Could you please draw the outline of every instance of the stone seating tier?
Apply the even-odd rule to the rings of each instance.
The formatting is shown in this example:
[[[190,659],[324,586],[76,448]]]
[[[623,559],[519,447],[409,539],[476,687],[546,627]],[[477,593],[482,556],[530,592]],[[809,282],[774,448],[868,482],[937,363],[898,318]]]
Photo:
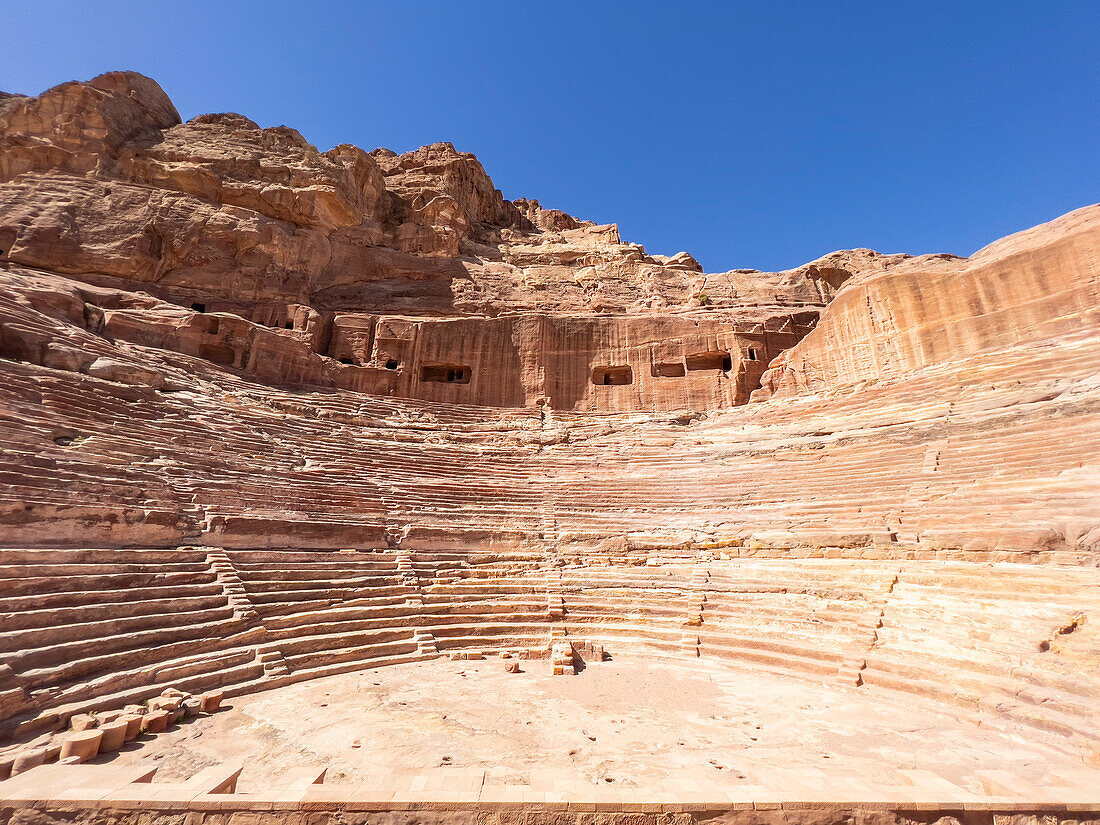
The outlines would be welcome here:
[[[335,437],[312,432],[306,422],[262,417],[243,427],[231,419],[249,409],[236,408],[219,440],[221,458],[214,459],[190,416],[166,410],[159,416],[131,415],[138,398],[84,412],[78,406],[89,394],[57,386],[43,396],[59,402],[68,394],[66,431],[88,436],[75,445],[44,452],[40,444],[26,442],[34,427],[19,433],[24,445],[14,444],[13,491],[35,489],[34,500],[91,510],[105,502],[169,514],[155,500],[178,501],[179,493],[164,489],[163,478],[206,501],[191,527],[177,520],[181,535],[251,505],[254,516],[275,528],[288,510],[349,526],[385,522],[379,496],[411,514],[419,527],[499,530],[502,523],[523,523],[551,501],[556,532],[618,530],[624,517],[675,526],[703,502],[711,520],[736,518],[749,525],[779,506],[792,526],[800,523],[834,535],[868,532],[867,520],[858,513],[884,509],[898,501],[924,506],[934,498],[938,521],[964,523],[966,513],[985,506],[990,521],[1007,520],[1026,478],[1073,460],[1094,433],[1092,420],[1082,415],[1062,422],[1057,435],[1037,421],[1021,419],[1020,390],[997,386],[996,366],[981,403],[964,399],[952,413],[961,422],[974,415],[1001,420],[1005,426],[972,428],[952,440],[934,439],[914,449],[909,432],[920,436],[921,420],[939,427],[938,408],[924,408],[902,427],[910,412],[902,402],[871,412],[854,410],[845,425],[854,433],[873,427],[883,439],[873,451],[843,449],[837,436],[805,436],[823,445],[812,463],[793,450],[790,482],[769,470],[770,484],[747,501],[738,492],[740,475],[761,471],[771,458],[750,453],[727,469],[717,486],[708,479],[714,445],[698,451],[683,443],[674,455],[644,442],[672,438],[658,428],[630,447],[629,475],[601,473],[585,479],[582,469],[611,448],[623,449],[614,439],[570,438],[568,454],[551,445],[539,454],[539,475],[524,467],[531,454],[514,443],[486,449],[485,438],[500,429],[456,432],[450,444],[429,444],[407,429],[394,441],[364,443],[354,459]],[[144,463],[158,461],[148,445],[167,440],[163,423],[179,435],[169,438],[194,465],[176,478],[171,467],[160,466],[158,479],[130,479],[118,486],[102,475],[102,461],[131,477]],[[1034,515],[1087,506],[1081,486],[1056,473],[1029,493],[1028,505]],[[285,443],[310,443],[327,473],[314,479],[293,469],[298,459],[269,451],[275,435]],[[227,465],[227,451],[242,458],[263,455],[272,463],[262,482]],[[892,531],[901,543],[946,533],[941,525],[929,524],[921,529]],[[547,495],[547,487],[534,479],[568,475],[568,495]],[[109,424],[111,419],[126,420],[129,439],[107,429],[101,436],[82,432]],[[1071,351],[1059,370],[1084,368],[1090,356]],[[816,432],[811,401],[800,403],[804,432]],[[914,393],[932,391],[924,374],[905,379]],[[580,416],[561,415],[562,426],[590,429]],[[69,481],[66,497],[58,494],[55,482],[61,471]],[[796,424],[777,409],[775,427]],[[932,496],[946,485],[967,495]],[[649,482],[674,471],[678,484]],[[194,485],[195,470],[217,476]],[[43,384],[38,375],[27,375],[31,388]],[[416,462],[406,460],[410,448],[421,454]],[[990,462],[1006,471],[989,476]],[[700,434],[719,434],[704,422]],[[51,435],[59,420],[52,416],[47,427]],[[132,496],[135,488],[145,491],[140,503]],[[578,504],[599,500],[600,509]],[[1062,427],[1078,428],[1068,439]],[[843,485],[844,479],[859,479],[859,485]],[[278,397],[278,392],[266,389],[261,396]],[[877,527],[886,541],[891,530]],[[1070,387],[1071,375],[1058,379]],[[323,407],[329,395],[315,398]],[[693,479],[708,478],[705,488]]]
[[[790,675],[906,694],[954,706],[959,712],[1016,721],[1076,742],[1100,739],[1089,708],[1098,685],[1088,664],[1100,654],[1097,633],[1086,623],[1068,630],[1075,616],[1100,611],[1100,579],[1088,568],[1058,569],[1028,565],[834,559],[735,559],[671,557],[666,563],[612,563],[594,556],[582,566],[519,553],[492,556],[446,552],[228,551],[206,555],[183,549],[179,566],[168,563],[174,551],[104,551],[107,565],[126,565],[126,572],[101,573],[58,550],[68,575],[57,577],[53,593],[81,603],[27,611],[40,614],[28,626],[0,633],[1,654],[24,698],[4,725],[15,740],[79,713],[139,701],[169,683],[194,691],[223,687],[228,695],[336,672],[410,661],[444,652],[517,650],[543,656],[559,632],[578,646],[601,645],[610,653],[642,652],[658,656],[702,656]],[[214,623],[207,621],[206,595],[181,602],[179,611],[132,615],[149,588],[154,605],[166,602],[154,582],[178,575],[207,590],[215,579],[194,569],[233,569],[242,591],[234,609],[223,594]],[[57,564],[49,550],[10,551],[9,580],[40,586],[51,578],[34,574]],[[114,587],[116,576],[139,577],[141,585],[125,590],[127,601],[85,604],[94,587]],[[47,613],[95,610],[88,622],[47,622]],[[143,557],[156,572],[140,572]],[[429,633],[432,645],[417,643]]]
[[[326,389],[281,388],[235,368],[93,332],[72,302],[49,302],[41,282],[5,269],[0,295],[6,353],[0,396],[0,547],[0,665],[0,728],[8,735],[51,727],[97,700],[123,703],[170,684],[250,690],[319,672],[507,644],[544,650],[555,633],[615,649],[702,657],[942,702],[983,717],[1018,719],[1072,739],[1095,739],[1097,624],[1074,616],[1096,616],[1096,477],[1100,448],[1095,321],[1087,214],[1066,217],[1071,233],[1013,253],[1019,237],[983,264],[931,259],[921,263],[944,289],[928,297],[945,319],[942,329],[922,325],[912,288],[895,295],[900,316],[867,313],[893,282],[875,275],[838,294],[846,325],[830,322],[783,356],[764,381],[769,403],[703,410],[616,409],[597,415],[548,408],[488,408]],[[951,284],[983,282],[1001,291],[1016,268],[1026,288],[1010,314],[982,303],[979,317]],[[134,373],[125,381],[91,375],[46,357],[52,346],[114,359]],[[905,317],[908,326],[890,333],[880,319]]]

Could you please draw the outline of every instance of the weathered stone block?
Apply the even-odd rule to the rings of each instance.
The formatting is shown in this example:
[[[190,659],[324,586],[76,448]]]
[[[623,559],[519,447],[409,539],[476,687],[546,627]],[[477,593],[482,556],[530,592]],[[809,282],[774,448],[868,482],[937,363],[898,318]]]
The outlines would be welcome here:
[[[163,732],[166,728],[169,722],[169,712],[165,710],[152,710],[143,717],[143,731],[152,734]]]
[[[75,757],[82,762],[92,759],[98,755],[103,734],[99,728],[66,734],[63,738],[60,755],[62,760]],[[125,731],[124,724],[121,731]]]
[[[128,720],[120,719],[100,725],[98,729],[101,735],[99,746],[99,752],[112,752],[121,748],[125,741],[128,728]]]

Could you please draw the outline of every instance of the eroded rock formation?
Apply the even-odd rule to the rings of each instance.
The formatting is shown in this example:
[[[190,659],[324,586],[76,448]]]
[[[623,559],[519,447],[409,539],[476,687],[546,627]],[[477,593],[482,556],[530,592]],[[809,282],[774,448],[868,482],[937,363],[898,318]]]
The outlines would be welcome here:
[[[204,115],[184,124],[155,82],[128,72],[0,100],[0,537],[4,579],[0,591],[0,731],[18,740],[63,725],[72,714],[157,694],[164,688],[252,690],[332,672],[471,649],[546,648],[565,634],[579,648],[722,656],[746,665],[934,699],[966,713],[1053,734],[1095,760],[1100,629],[1100,207],[1091,206],[993,244],[970,258],[838,252],[791,271],[706,273],[690,255],[654,256],[605,227],[498,192],[476,158],[441,143],[404,154],[343,146],[321,153],[288,127],[263,129],[239,114]]]
[[[615,226],[597,226],[529,201],[506,202],[474,156],[440,143],[402,155],[344,145],[322,154],[288,127],[262,129],[240,114],[203,115],[184,124],[156,83],[132,73],[112,73],[86,83],[66,83],[35,98],[8,97],[0,118],[0,258],[13,276],[34,279],[38,289],[66,292],[89,307],[85,327],[110,339],[173,350],[246,372],[277,385],[310,384],[428,400],[512,407],[546,403],[557,409],[619,410],[721,407],[746,402],[768,360],[803,337],[838,287],[855,273],[888,269],[902,258],[862,250],[835,254],[789,273],[736,272],[707,275],[686,252],[667,259],[620,240]],[[18,342],[21,359],[42,361]],[[215,319],[196,319],[194,313],[217,313]]]

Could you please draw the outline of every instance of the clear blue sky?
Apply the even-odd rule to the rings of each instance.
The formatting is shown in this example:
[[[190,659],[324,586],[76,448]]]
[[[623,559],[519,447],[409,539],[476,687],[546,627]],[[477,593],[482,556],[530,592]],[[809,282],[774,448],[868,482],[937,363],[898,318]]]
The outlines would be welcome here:
[[[769,2],[346,2],[36,2],[1,0],[5,44],[0,51],[0,89],[28,93],[114,69],[136,69],[160,81],[185,119],[210,111],[239,111],[263,125],[293,125],[322,150],[343,142],[403,151],[443,139],[477,155],[507,198],[528,196],[586,219],[619,223],[623,237],[658,253],[692,252],[710,272],[741,267],[781,270],[839,248],[863,246],[885,251],[970,253],[996,238],[1100,199],[1100,2],[1076,2]]]

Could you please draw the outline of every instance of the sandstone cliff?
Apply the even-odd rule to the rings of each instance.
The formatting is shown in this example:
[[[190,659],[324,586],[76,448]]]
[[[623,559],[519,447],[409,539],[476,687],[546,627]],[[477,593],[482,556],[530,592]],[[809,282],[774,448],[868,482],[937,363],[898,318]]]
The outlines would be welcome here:
[[[395,531],[407,540],[602,542],[609,536],[661,543],[729,536],[784,546],[841,544],[1094,554],[1099,526],[1092,447],[1096,416],[1098,207],[1090,207],[997,243],[968,259],[842,251],[785,273],[704,273],[691,255],[655,256],[620,240],[615,226],[597,226],[528,200],[506,201],[474,157],[441,143],[404,154],[344,146],[320,153],[291,128],[262,129],[241,115],[204,115],[184,124],[156,83],[133,73],[115,73],[29,97],[6,96],[0,105],[0,344],[8,377],[3,410],[9,445],[4,537],[17,544],[95,540],[110,544],[205,542],[242,546],[370,544]],[[986,465],[1012,456],[1008,476]]]
[[[72,276],[57,286],[109,289],[124,306],[89,309],[91,329],[112,338],[192,354],[276,383],[334,386],[429,400],[509,406],[545,403],[563,409],[662,409],[745,403],[768,360],[803,336],[839,287],[854,274],[887,270],[905,258],[860,250],[838,253],[787,273],[739,271],[706,275],[691,255],[656,256],[619,238],[616,226],[598,226],[529,200],[505,201],[475,157],[440,143],[401,155],[343,145],[322,153],[286,126],[264,129],[239,114],[204,115],[182,124],[172,104],[152,79],[118,71],[84,83],[66,83],[36,97],[8,96],[0,113],[0,260],[10,273],[23,266],[43,285],[47,274]],[[191,318],[180,309],[218,314],[222,323]],[[595,392],[597,381],[617,388]],[[23,345],[20,357],[36,360]]]
[[[959,361],[1026,343],[1047,342],[1053,346],[1067,339],[1090,338],[1096,334],[1100,302],[1096,257],[1100,244],[1100,210],[1089,206],[1044,225],[1012,235],[986,247],[968,259],[933,255],[910,259],[884,273],[866,272],[839,295],[820,326],[799,345],[783,353],[763,377],[765,388],[757,396],[833,390],[846,385],[894,377],[946,362]]]
[[[890,262],[866,251],[832,257],[823,265],[775,275],[742,272],[705,276],[690,255],[650,256],[638,245],[621,242],[615,226],[597,226],[529,201],[506,202],[475,157],[443,142],[401,155],[380,148],[369,154],[346,144],[322,153],[286,126],[263,129],[239,114],[204,115],[182,124],[172,104],[152,79],[120,71],[83,83],[66,83],[34,98],[10,96],[0,111],[0,249],[6,261],[61,272],[121,278],[179,302],[218,298],[248,306],[259,301],[302,303],[318,309],[451,314],[496,314],[508,311],[628,311],[647,307],[690,308],[703,288],[714,304],[821,305],[851,273]]]
[[[499,193],[475,157],[441,143],[404,154],[342,146],[321,153],[289,127],[263,129],[239,114],[202,115],[185,124],[153,80],[116,72],[33,96],[0,95],[0,651],[0,740],[62,727],[72,714],[146,699],[167,685],[242,692],[331,673],[487,645],[525,647],[554,631],[627,650],[730,658],[743,665],[944,701],[986,720],[1006,719],[1059,735],[1095,757],[1099,636],[1094,615],[1100,602],[1100,206],[1091,206],[991,245],[969,259],[841,251],[785,273],[706,273],[690,255],[654,256],[605,227]]]

